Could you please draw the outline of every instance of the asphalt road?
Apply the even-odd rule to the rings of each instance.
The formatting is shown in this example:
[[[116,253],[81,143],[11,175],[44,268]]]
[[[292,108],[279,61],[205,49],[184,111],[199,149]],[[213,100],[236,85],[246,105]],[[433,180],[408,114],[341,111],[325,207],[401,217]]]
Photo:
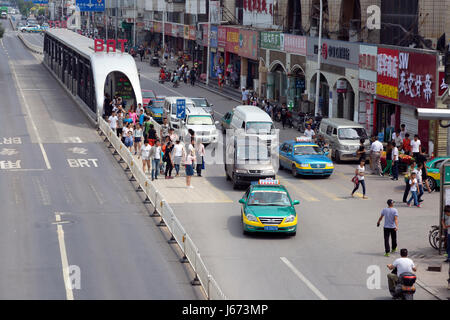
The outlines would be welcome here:
[[[201,192],[201,184],[225,194],[228,200],[221,203],[212,203],[205,199],[203,203],[195,203],[187,205],[176,201],[172,204],[179,219],[193,238],[212,273],[227,296],[234,299],[390,299],[387,289],[387,265],[400,255],[392,255],[390,259],[383,256],[384,250],[382,228],[376,228],[376,222],[389,197],[398,202],[400,217],[399,246],[408,248],[419,267],[425,267],[418,258],[433,253],[427,239],[429,226],[436,223],[438,210],[438,193],[426,194],[422,209],[407,208],[402,202],[404,184],[402,180],[394,182],[387,178],[371,176],[367,177],[368,200],[349,197],[353,186],[351,180],[356,164],[337,164],[334,174],[329,179],[315,178],[294,178],[286,171],[278,171],[278,177],[287,187],[293,199],[299,199],[302,203],[296,208],[300,216],[298,234],[294,238],[274,236],[243,236],[240,218],[240,206],[237,201],[241,198],[245,190],[233,190],[230,182],[226,181],[222,164],[207,165],[203,182],[193,179],[200,187],[191,192]],[[201,88],[183,84],[175,89],[170,83],[158,84],[158,69],[138,62],[141,73],[141,89],[154,89],[157,95],[203,96],[213,103],[217,119],[238,104],[213,92]],[[381,273],[381,289],[369,290],[366,283],[370,275],[366,272],[370,266],[378,266]],[[300,134],[292,129],[280,130],[280,142],[296,137]],[[434,299],[425,291],[418,287],[416,299]]]
[[[222,164],[208,165],[203,178],[194,177],[193,184],[197,187],[189,192],[201,192],[202,188],[209,188],[224,194],[225,200],[216,203],[206,199],[199,202],[186,204],[178,194],[185,195],[179,187],[173,187],[174,198],[179,198],[171,203],[179,219],[198,247],[206,264],[227,296],[232,299],[390,299],[387,289],[385,264],[391,263],[399,254],[393,255],[389,258],[384,257],[382,228],[376,228],[376,222],[389,197],[397,201],[400,214],[399,247],[407,247],[419,268],[425,268],[422,257],[432,253],[427,240],[428,227],[437,221],[438,193],[426,194],[422,209],[408,208],[401,203],[404,185],[402,181],[394,182],[386,178],[371,176],[367,177],[368,200],[350,197],[352,186],[351,180],[356,164],[336,164],[335,173],[328,179],[294,178],[287,172],[279,171],[278,176],[287,187],[292,197],[302,202],[296,209],[300,216],[297,237],[269,236],[243,236],[240,221],[240,206],[237,202],[245,190],[233,190],[231,184],[226,181]],[[182,85],[175,89],[168,83],[162,85],[157,82],[157,69],[138,62],[141,73],[141,89],[154,89],[158,95],[173,96],[203,96],[213,103],[217,118],[233,108],[237,103],[205,89]],[[367,282],[369,275],[368,270],[375,267],[380,269],[380,289],[368,289]],[[289,129],[280,131],[280,141],[291,139],[299,134]],[[430,294],[418,287],[415,299],[434,299]]]
[[[9,22],[4,24],[6,32],[0,43],[0,82],[1,109],[0,126],[0,199],[1,203],[0,246],[0,299],[117,299],[204,299],[198,287],[190,286],[190,270],[178,261],[178,257],[152,219],[121,168],[83,114],[36,58],[27,51],[10,27]],[[65,285],[62,268],[66,266],[74,287]],[[75,163],[84,165],[75,168]]]

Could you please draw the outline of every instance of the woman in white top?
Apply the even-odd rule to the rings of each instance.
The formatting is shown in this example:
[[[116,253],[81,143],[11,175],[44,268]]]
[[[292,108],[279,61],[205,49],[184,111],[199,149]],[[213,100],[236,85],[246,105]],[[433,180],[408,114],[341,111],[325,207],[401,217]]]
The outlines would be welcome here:
[[[195,153],[197,162],[196,169],[197,172],[197,176],[201,177],[201,172],[203,168],[204,164],[205,148],[203,144],[200,139],[198,139],[197,144],[195,148]]]
[[[172,152],[173,152],[174,165],[176,172],[176,176],[179,176],[180,165],[182,160],[184,157],[185,153],[183,145],[181,145],[179,140],[177,140],[173,150]]]
[[[150,171],[150,162],[151,152],[152,146],[149,145],[148,140],[144,142],[144,144],[140,149],[140,153],[138,157],[138,158],[142,157],[143,171],[145,173],[146,166],[148,167],[148,171]]]
[[[195,159],[195,155],[194,150],[191,150],[188,154],[185,161],[186,169],[186,184],[187,188],[192,188],[194,187],[190,185],[191,179],[194,173],[193,169],[193,165],[196,160]]]
[[[135,154],[137,154],[137,150],[140,150],[142,143],[143,131],[140,125],[141,124],[136,124],[136,128],[134,131],[134,144]]]
[[[355,173],[356,178],[357,176],[358,181],[355,185],[355,187],[352,192],[350,196],[354,197],[354,194],[359,188],[360,183],[362,185],[363,193],[363,198],[366,199],[367,199],[366,195],[365,176],[364,178],[365,172],[365,161],[363,160],[361,160],[359,166],[356,168]]]

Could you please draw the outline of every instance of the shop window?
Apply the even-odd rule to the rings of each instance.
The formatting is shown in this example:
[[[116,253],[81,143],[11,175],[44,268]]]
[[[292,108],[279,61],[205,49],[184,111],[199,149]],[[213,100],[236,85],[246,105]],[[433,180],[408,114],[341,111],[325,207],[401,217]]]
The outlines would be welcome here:
[[[418,35],[418,15],[419,9],[418,4],[419,0],[398,0],[394,1],[390,0],[381,0],[381,22],[380,43],[385,44],[401,46],[407,46],[414,42],[414,38]]]
[[[288,0],[287,13],[287,32],[289,33],[302,35],[303,33],[302,23],[301,2],[300,0]]]
[[[361,24],[361,8],[359,0],[344,0],[341,2],[340,17],[340,24],[339,39],[346,41],[358,41],[357,37],[359,33]]]
[[[311,28],[317,28],[317,32],[316,36],[318,36],[319,25],[320,17],[320,0],[312,0],[311,8],[310,21]],[[328,32],[329,28],[328,27],[329,17],[328,4],[328,0],[323,0],[323,11],[322,20],[323,20],[322,27],[322,36],[328,37]]]

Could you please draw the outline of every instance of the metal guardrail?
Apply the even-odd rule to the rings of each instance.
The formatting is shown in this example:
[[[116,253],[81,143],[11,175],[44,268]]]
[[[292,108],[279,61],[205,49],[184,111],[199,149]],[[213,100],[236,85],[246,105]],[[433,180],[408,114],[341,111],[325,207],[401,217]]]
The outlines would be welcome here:
[[[135,160],[127,147],[126,147],[112,130],[104,119],[98,117],[98,125],[100,130],[105,136],[117,153],[123,160],[130,171],[132,176],[130,179],[136,180],[140,188],[146,195],[145,203],[150,203],[155,210],[151,216],[162,218],[158,226],[166,226],[171,235],[170,243],[177,243],[183,254],[182,262],[189,262],[193,269],[195,276],[191,283],[193,285],[201,285],[209,301],[210,300],[226,300],[227,298],[222,291],[212,275],[211,275],[204,262],[197,247],[176,216],[173,210],[169,204],[162,196],[155,187],[149,178],[145,175],[140,166]],[[160,126],[152,118],[151,122],[155,125],[155,129],[159,136]]]

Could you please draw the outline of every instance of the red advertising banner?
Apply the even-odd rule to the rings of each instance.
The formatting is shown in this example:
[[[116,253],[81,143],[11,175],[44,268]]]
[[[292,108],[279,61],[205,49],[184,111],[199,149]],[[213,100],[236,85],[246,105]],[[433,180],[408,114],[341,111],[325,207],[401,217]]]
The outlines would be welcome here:
[[[164,31],[165,35],[172,35],[172,24],[170,23],[165,23],[165,24],[164,28],[165,27]]]
[[[227,38],[227,28],[223,26],[219,26],[218,29],[218,47],[223,48],[227,47],[226,46]]]
[[[396,50],[379,47],[378,49],[377,80],[377,87],[376,92],[378,96],[386,98],[393,100],[398,101],[398,77],[399,79],[398,70],[399,59],[398,56],[399,52]]]
[[[406,104],[420,108],[435,108],[436,98],[436,55],[423,53],[400,51],[399,54],[399,80],[398,89],[399,101]]]
[[[237,28],[227,27],[226,41],[225,50],[232,53],[237,54],[239,53],[239,29]]]
[[[194,26],[189,26],[189,38],[190,40],[194,40],[195,42],[196,38],[196,27]]]
[[[248,30],[241,29],[239,32],[239,55],[250,59],[257,60],[258,58],[258,54],[259,32],[256,31]]]
[[[203,46],[208,46],[208,33],[209,29],[208,28],[208,24],[202,24],[203,36]]]

